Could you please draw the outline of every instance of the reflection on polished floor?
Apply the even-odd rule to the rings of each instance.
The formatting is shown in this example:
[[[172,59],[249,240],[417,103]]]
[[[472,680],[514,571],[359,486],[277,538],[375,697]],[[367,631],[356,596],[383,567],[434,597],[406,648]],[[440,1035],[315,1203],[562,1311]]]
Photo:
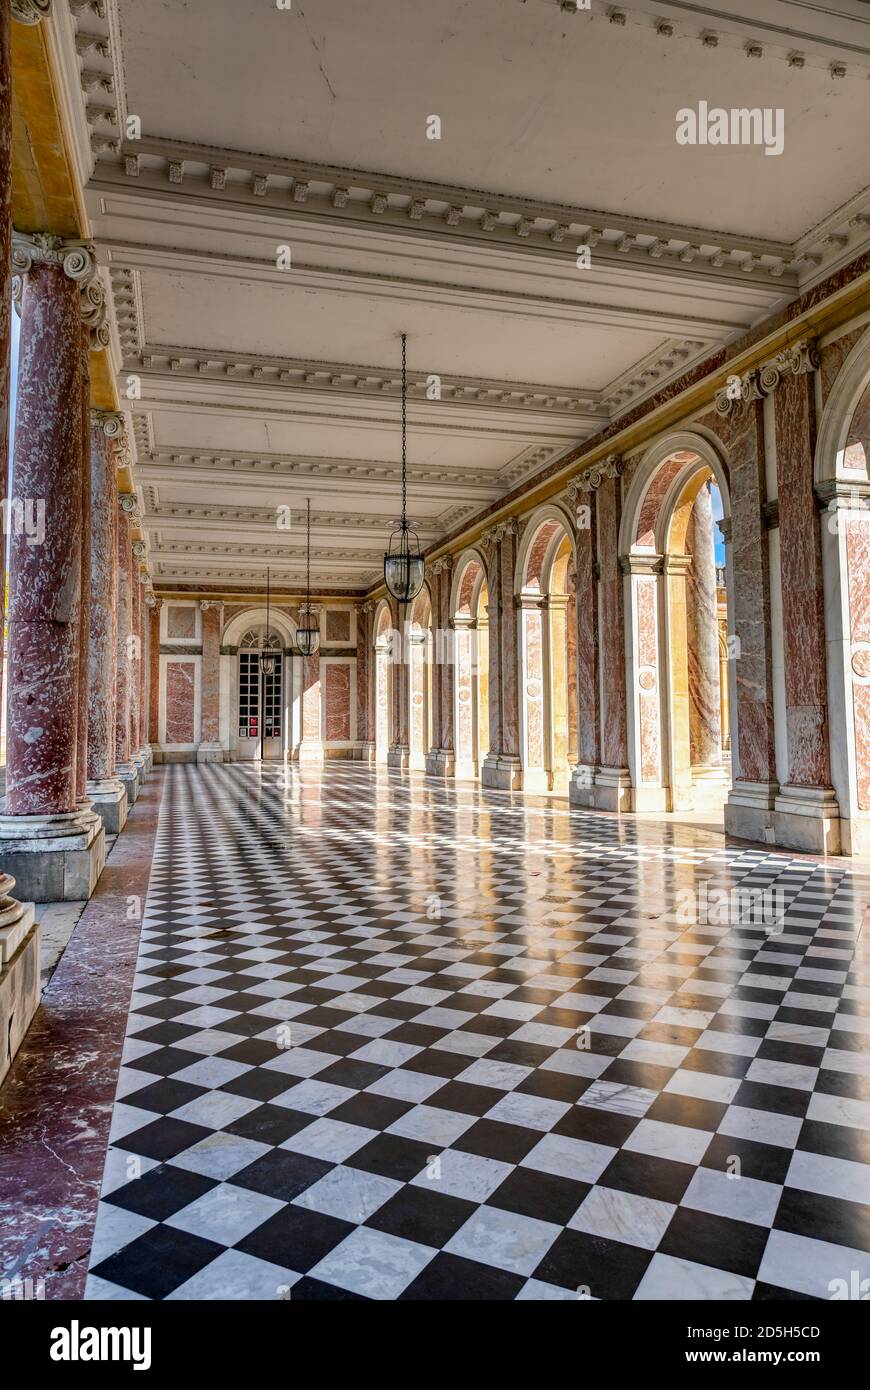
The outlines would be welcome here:
[[[749,847],[675,823],[654,825],[568,809],[568,802],[495,792],[335,762],[318,771],[224,764],[168,767],[88,1284],[88,1297],[124,1299],[699,1299],[832,1298],[832,1281],[870,1278],[870,993],[859,934],[870,892],[862,865]],[[765,910],[735,922],[748,903]]]

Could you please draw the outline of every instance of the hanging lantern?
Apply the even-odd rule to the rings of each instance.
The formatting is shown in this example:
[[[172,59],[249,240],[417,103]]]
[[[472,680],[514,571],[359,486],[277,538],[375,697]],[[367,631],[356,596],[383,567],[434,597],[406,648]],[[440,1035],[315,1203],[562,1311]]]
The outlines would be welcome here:
[[[320,639],[319,617],[312,612],[310,592],[310,497],[307,501],[306,585],[306,602],[300,611],[300,622],[296,634],[296,644],[300,654],[307,657],[316,653],[319,647]]]
[[[402,479],[402,515],[400,524],[391,535],[388,551],[384,557],[384,581],[389,592],[399,603],[408,603],[418,595],[423,585],[425,574],[425,565],[417,536],[407,518],[407,392],[406,335],[402,334],[401,437]]]

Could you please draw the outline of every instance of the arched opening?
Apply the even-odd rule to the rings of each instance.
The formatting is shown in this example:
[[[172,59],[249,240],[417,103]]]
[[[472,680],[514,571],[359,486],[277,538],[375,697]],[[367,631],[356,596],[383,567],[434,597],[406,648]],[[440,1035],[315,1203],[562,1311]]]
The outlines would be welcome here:
[[[489,749],[489,734],[488,592],[485,567],[481,558],[475,552],[459,564],[453,587],[451,613],[453,625],[455,777],[470,779],[479,777],[484,758]]]
[[[577,761],[576,611],[574,586],[574,545],[567,521],[555,508],[547,508],[540,518],[531,518],[518,559],[518,582],[521,745],[524,789],[568,792],[572,763]]]
[[[237,660],[237,748],[240,759],[282,760],[285,752],[287,732],[285,717],[284,644],[279,632],[262,624],[247,629],[240,639]]]
[[[393,651],[394,637],[389,606],[384,602],[375,617],[374,630],[375,674],[375,762],[386,763],[393,736]]]
[[[409,767],[425,769],[427,756],[432,744],[432,675],[433,653],[432,608],[428,590],[425,586],[414,603],[408,629],[408,689]]]
[[[711,451],[662,445],[640,466],[627,501],[625,519],[628,524],[627,611],[630,628],[630,750],[635,810],[689,811],[721,824],[731,781],[731,715],[728,570],[725,539],[728,498],[724,471]]]

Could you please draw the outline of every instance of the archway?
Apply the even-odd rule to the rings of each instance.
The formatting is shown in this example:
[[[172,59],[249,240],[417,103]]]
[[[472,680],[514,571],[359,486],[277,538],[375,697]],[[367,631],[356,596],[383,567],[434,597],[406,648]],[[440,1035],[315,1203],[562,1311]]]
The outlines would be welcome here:
[[[641,462],[626,499],[620,545],[626,571],[629,745],[634,810],[694,811],[720,819],[731,783],[732,666],[729,639],[729,566],[724,537],[730,510],[725,467],[710,443],[700,436],[681,436],[660,442]]]
[[[519,633],[521,755],[523,760],[523,787],[528,790],[551,790],[568,794],[572,763],[577,761],[576,614],[573,582],[575,558],[573,534],[568,517],[556,506],[547,506],[529,520],[518,555],[517,578]]]
[[[451,594],[451,616],[453,627],[455,777],[462,779],[478,778],[489,746],[488,653],[488,588],[484,561],[476,551],[470,551],[461,557],[457,566]]]
[[[229,757],[232,761],[285,760],[297,743],[300,717],[298,659],[294,654],[296,628],[291,618],[274,607],[267,616],[265,607],[254,607],[235,614],[225,626],[221,638],[220,720],[228,736]],[[264,670],[264,658],[269,658],[269,670]]]
[[[425,770],[427,756],[432,745],[432,672],[433,654],[432,605],[428,589],[425,584],[413,605],[407,633],[408,691],[409,767]]]

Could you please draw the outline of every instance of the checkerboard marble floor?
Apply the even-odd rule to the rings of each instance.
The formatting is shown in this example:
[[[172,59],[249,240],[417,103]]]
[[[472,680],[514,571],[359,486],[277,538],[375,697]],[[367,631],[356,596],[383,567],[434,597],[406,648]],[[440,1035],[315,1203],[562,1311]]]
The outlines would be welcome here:
[[[742,846],[683,826],[647,825],[570,810],[564,801],[493,793],[342,762],[311,773],[241,764],[168,767],[88,1284],[88,1297],[119,1299],[825,1299],[870,1277],[870,984],[864,919],[870,896],[869,869]],[[685,901],[711,902],[719,889],[779,895],[780,923],[686,919]]]

